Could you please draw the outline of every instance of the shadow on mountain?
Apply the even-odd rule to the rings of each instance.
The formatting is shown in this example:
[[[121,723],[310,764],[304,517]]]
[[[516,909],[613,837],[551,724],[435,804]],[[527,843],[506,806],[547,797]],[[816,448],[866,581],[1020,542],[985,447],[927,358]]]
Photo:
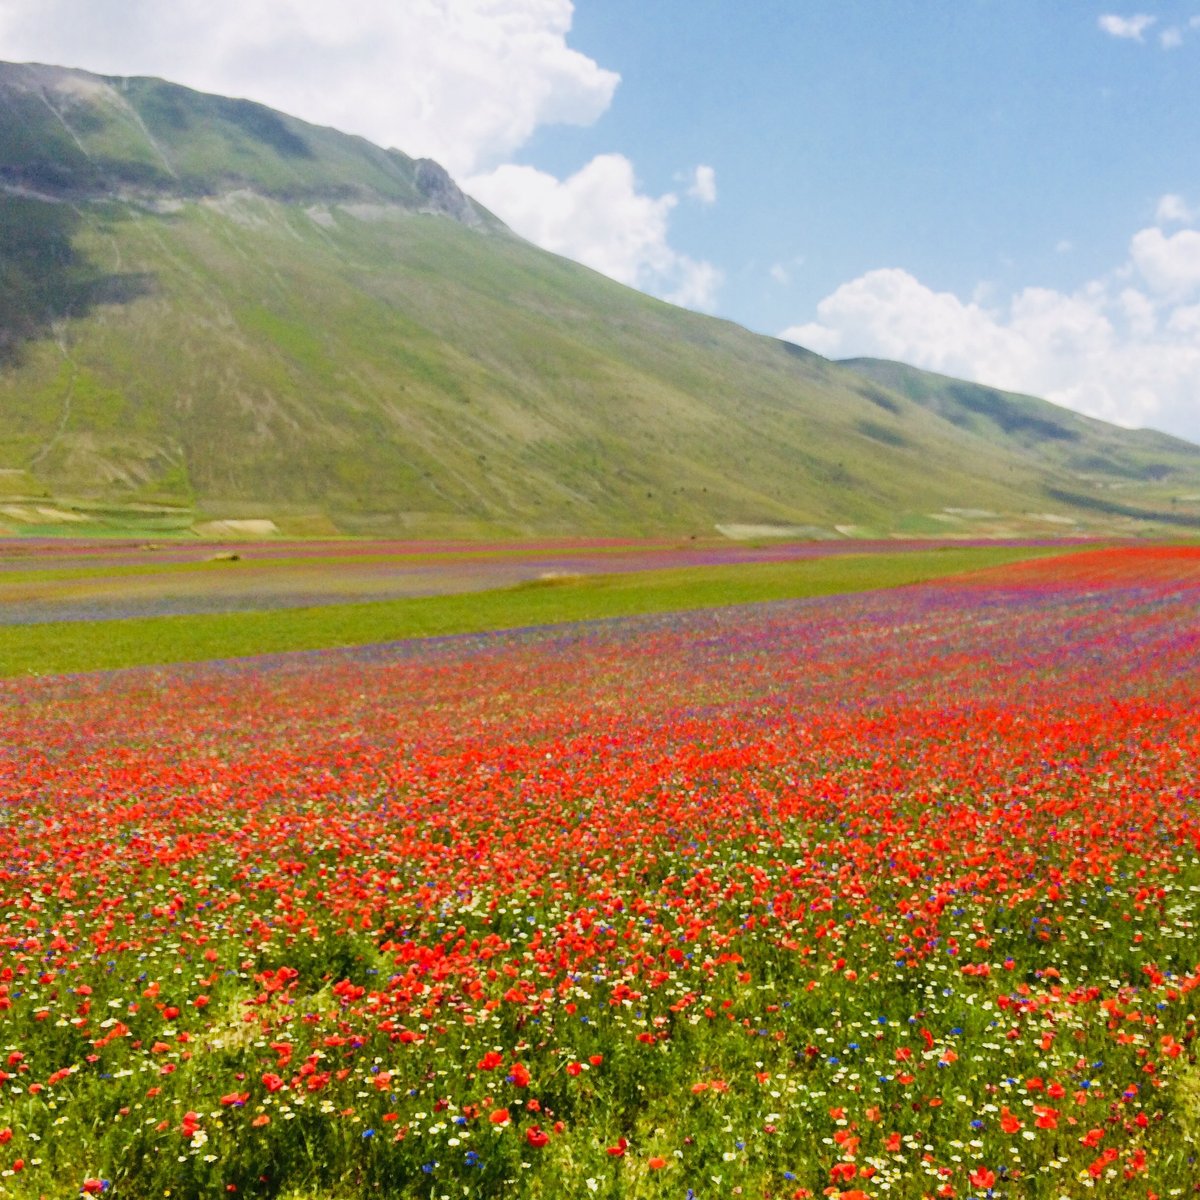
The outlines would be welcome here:
[[[0,367],[19,364],[25,344],[52,335],[56,323],[85,316],[98,305],[129,303],[152,292],[155,280],[148,274],[105,271],[77,248],[75,241],[82,220],[72,206],[10,195],[4,198],[0,216]]]
[[[128,82],[125,93],[136,102],[140,116],[153,133],[171,142],[194,128],[223,124],[259,143],[266,145],[285,158],[314,159],[314,153],[306,141],[288,126],[281,114],[253,101],[202,94],[154,79],[139,79]]]
[[[1119,516],[1194,529],[1200,528],[1200,518],[1193,515],[1161,510],[1153,510],[1120,503],[1056,488],[1047,488],[1046,493],[1051,499],[1067,505],[1108,515]]]
[[[1007,435],[1026,435],[1036,440],[1079,441],[1081,434],[1066,424],[1026,410],[998,390],[966,382],[955,382],[946,385],[946,393],[963,407],[992,421]]]
[[[901,406],[895,399],[880,389],[869,384],[865,384],[854,389],[862,396],[878,407],[897,415],[901,412]]]

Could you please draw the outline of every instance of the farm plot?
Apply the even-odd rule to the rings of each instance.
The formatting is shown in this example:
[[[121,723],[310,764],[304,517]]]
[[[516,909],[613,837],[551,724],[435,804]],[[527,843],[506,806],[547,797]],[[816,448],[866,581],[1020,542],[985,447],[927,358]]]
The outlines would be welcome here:
[[[7,682],[0,685],[0,1195],[62,1197],[640,1196],[1045,1197],[1190,1195],[1199,1176],[1200,1076],[1195,1062],[1200,970],[1200,552],[1119,548],[891,591],[219,664]]]

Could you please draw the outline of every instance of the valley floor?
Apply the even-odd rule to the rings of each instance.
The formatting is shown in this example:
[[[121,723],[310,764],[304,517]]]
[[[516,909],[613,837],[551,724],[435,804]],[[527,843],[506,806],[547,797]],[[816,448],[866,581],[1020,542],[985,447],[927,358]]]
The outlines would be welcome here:
[[[491,546],[339,542],[218,545],[64,543],[0,543],[9,553],[0,557],[0,675],[89,670],[397,641],[407,639],[894,587],[1004,563],[1086,549],[1090,543],[1026,542],[834,542],[749,545],[611,541]]]

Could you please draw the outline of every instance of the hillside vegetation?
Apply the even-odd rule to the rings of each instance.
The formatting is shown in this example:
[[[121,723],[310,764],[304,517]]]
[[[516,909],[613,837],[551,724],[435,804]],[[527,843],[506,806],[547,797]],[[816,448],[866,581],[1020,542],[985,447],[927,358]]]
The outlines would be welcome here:
[[[1050,499],[1100,513],[1146,516],[1146,508],[1156,508],[1159,521],[1194,528],[1200,495],[1187,494],[1200,460],[1200,446],[1154,430],[1121,428],[1027,395],[1007,392],[885,360],[861,358],[842,361],[842,365],[921,405],[957,427],[1031,460],[1039,461],[1059,475],[1059,482],[1046,488]]]
[[[186,530],[211,521],[255,521],[254,531],[492,536],[539,533],[755,531],[757,527],[823,536],[900,532],[1103,531],[1200,526],[1200,450],[1169,439],[1098,427],[1104,457],[1131,470],[1100,471],[1088,443],[1047,453],[1018,432],[948,411],[895,380],[870,379],[799,348],[650,298],[526,243],[459,191],[439,166],[242,101],[209,96],[153,79],[110,79],[52,67],[0,66],[0,527]]]

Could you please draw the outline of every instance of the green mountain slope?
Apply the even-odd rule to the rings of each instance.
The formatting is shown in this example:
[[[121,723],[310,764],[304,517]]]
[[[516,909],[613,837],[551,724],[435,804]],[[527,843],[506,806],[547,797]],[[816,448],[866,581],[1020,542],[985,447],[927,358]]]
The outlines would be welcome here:
[[[959,532],[952,509],[1000,513],[991,533],[1047,528],[1040,515],[1052,509],[1088,529],[1128,528],[1131,519],[1109,508],[1109,481],[1073,480],[1067,501],[1059,462],[956,420],[799,348],[659,302],[527,244],[458,190],[439,166],[261,108],[146,79],[109,79],[54,67],[0,66],[0,527],[113,522],[185,527],[211,519],[268,520],[286,532],[407,532],[415,534],[710,533],[714,525],[787,526],[822,532]],[[1181,455],[1152,486],[1200,491],[1200,464]]]
[[[839,363],[894,393],[909,398],[950,423],[1030,462],[1040,462],[1058,477],[1045,491],[1051,499],[1096,512],[1145,516],[1146,509],[1158,509],[1158,518],[1187,527],[1200,512],[1200,496],[1192,485],[1200,462],[1200,446],[1154,430],[1129,430],[1074,412],[1042,399],[959,380],[892,361],[858,357]]]

